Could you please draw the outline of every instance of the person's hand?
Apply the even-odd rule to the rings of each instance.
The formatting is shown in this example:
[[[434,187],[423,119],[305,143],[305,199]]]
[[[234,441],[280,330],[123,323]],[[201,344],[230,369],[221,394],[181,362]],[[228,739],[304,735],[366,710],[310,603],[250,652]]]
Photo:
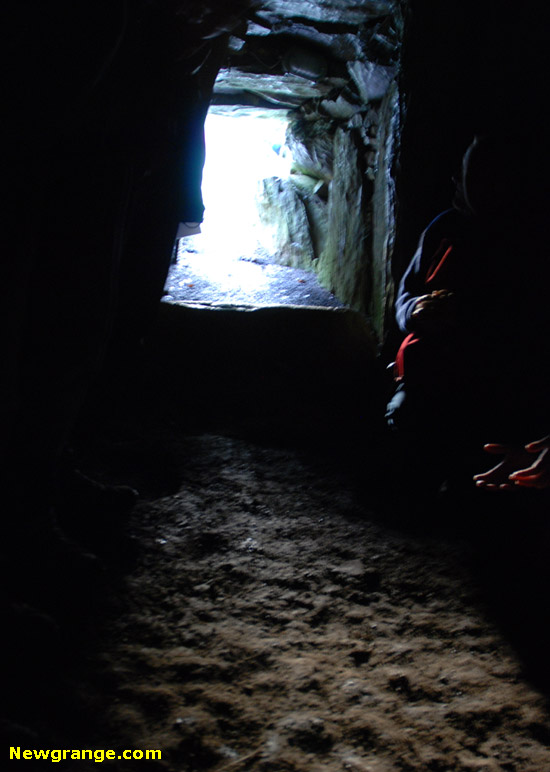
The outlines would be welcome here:
[[[530,454],[537,454],[537,457],[531,465],[525,468],[516,471],[509,475],[509,479],[516,485],[524,487],[529,487],[542,489],[550,487],[550,435],[539,440],[530,443],[525,446],[525,450]]]
[[[512,490],[515,486],[510,480],[510,476],[524,465],[532,459],[522,447],[516,447],[493,443],[484,445],[484,449],[487,453],[504,456],[504,458],[495,466],[486,472],[474,476],[474,480],[477,487],[492,490]]]
[[[411,314],[410,321],[411,328],[420,332],[428,332],[437,330],[438,328],[451,326],[454,323],[456,315],[455,299],[452,292],[442,289],[419,297]]]
[[[517,487],[528,487],[540,489],[550,487],[550,435],[542,439],[528,444],[524,447],[517,447],[492,443],[484,446],[485,452],[504,456],[503,460],[486,472],[473,477],[476,486],[484,489],[505,491],[512,490]],[[537,457],[533,462],[533,456],[536,452]]]

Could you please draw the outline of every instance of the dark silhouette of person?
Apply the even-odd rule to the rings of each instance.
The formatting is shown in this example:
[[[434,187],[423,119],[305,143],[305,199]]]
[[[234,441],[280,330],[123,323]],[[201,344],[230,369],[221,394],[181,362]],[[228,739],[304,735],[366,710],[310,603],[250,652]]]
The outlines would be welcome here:
[[[547,181],[539,145],[531,140],[502,135],[476,138],[464,154],[461,177],[453,207],[435,218],[423,233],[416,252],[401,281],[396,302],[396,320],[406,336],[398,352],[396,366],[397,389],[386,410],[389,425],[409,436],[420,460],[414,474],[438,484],[443,478],[458,474],[471,482],[473,474],[479,487],[544,486],[548,480],[548,438],[535,442],[550,426],[548,395],[550,376],[547,346],[550,317],[546,280],[545,239],[545,209],[547,201]],[[505,460],[487,473],[478,474],[485,464],[480,450],[486,445],[486,451],[507,453]]]

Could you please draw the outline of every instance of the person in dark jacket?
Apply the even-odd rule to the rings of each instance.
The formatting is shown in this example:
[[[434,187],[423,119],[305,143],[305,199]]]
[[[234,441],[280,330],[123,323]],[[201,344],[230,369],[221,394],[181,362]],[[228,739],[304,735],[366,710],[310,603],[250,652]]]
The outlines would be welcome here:
[[[487,444],[486,451],[505,454],[505,460],[486,473],[474,475],[477,486],[491,488],[549,484],[547,438],[534,442],[550,424],[548,397],[550,377],[546,342],[550,324],[550,314],[545,280],[543,198],[537,174],[510,137],[490,138],[475,139],[464,155],[461,182],[453,207],[435,218],[422,235],[417,250],[400,283],[396,304],[396,320],[405,337],[397,354],[396,369],[397,390],[387,408],[388,424],[418,438],[418,449],[435,450],[439,475],[466,464],[470,478],[483,462],[478,450]],[[532,470],[532,454],[537,452],[536,469]]]

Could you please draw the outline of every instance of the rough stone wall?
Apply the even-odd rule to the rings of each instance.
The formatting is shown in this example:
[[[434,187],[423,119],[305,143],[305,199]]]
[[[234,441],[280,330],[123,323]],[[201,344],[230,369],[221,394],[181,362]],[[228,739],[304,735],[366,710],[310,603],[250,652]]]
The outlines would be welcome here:
[[[312,264],[315,256],[308,218],[305,205],[293,182],[275,177],[270,177],[263,180],[259,201],[259,208],[260,220],[267,225],[275,222],[277,227],[273,229],[273,240],[271,248],[272,255],[277,263],[295,268],[311,269]]]
[[[373,327],[379,339],[383,340],[392,322],[394,294],[394,282],[392,272],[392,262],[395,244],[397,199],[396,194],[395,177],[399,148],[400,118],[400,102],[397,84],[393,83],[381,106],[377,137],[377,149],[375,169],[374,190],[372,201],[372,247],[370,313]]]
[[[356,132],[338,128],[334,138],[334,170],[328,205],[328,229],[326,245],[316,266],[321,283],[328,288],[339,298],[349,306],[358,310],[365,310],[365,298],[368,292],[367,259],[371,220],[367,197],[368,193],[365,187],[364,160]]]
[[[393,139],[397,123],[396,92],[400,41],[402,32],[402,13],[400,0],[350,1],[314,3],[262,1],[260,10],[252,16],[246,30],[233,36],[228,67],[219,74],[214,97],[217,104],[288,108],[292,123],[286,140],[293,157],[293,172],[288,181],[266,180],[261,201],[262,221],[275,224],[274,250],[277,262],[316,271],[324,287],[336,294],[340,301],[370,317],[379,339],[384,338],[388,301],[393,295],[389,269],[394,239]]]
[[[397,85],[392,81],[383,99],[366,104],[335,100],[330,117],[308,103],[298,110],[289,127],[287,142],[293,156],[293,171],[288,181],[272,179],[264,181],[261,208],[263,221],[275,226],[274,247],[276,260],[282,264],[316,271],[321,283],[347,305],[368,316],[379,339],[383,340],[393,296],[393,281],[390,268],[395,234],[395,187],[393,179],[399,122]]]

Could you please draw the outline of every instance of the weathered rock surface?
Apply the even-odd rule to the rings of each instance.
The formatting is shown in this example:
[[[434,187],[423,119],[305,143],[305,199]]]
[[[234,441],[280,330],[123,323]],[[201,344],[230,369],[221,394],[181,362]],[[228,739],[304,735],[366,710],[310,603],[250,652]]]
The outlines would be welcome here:
[[[296,188],[290,180],[284,180],[274,177],[264,179],[259,201],[260,218],[267,220],[273,228],[273,243],[272,254],[275,262],[295,268],[311,268],[315,256],[306,209],[302,200],[298,193]]]
[[[344,297],[349,305],[357,310],[365,311],[368,276],[367,269],[368,240],[370,236],[370,214],[367,206],[371,185],[363,173],[364,163],[357,140],[357,135],[339,128],[335,133],[333,177],[328,207],[328,231],[325,249],[319,260],[317,268],[321,283],[325,286],[330,287],[337,297]]]
[[[367,103],[373,100],[380,100],[387,92],[396,75],[396,68],[387,67],[370,62],[355,61],[348,63],[348,69],[356,85],[362,100]]]
[[[334,130],[331,122],[316,114],[305,115],[298,113],[293,116],[287,132],[286,142],[292,157],[292,170],[327,182],[332,179],[333,153],[333,136]]]
[[[386,276],[392,255],[394,220],[389,202],[383,203],[392,179],[393,161],[383,159],[397,128],[398,111],[384,109],[379,116],[382,99],[395,104],[397,65],[401,28],[400,5],[390,2],[359,2],[355,0],[282,2],[266,0],[251,17],[245,33],[241,32],[243,46],[233,45],[231,67],[221,71],[216,87],[216,101],[239,101],[260,105],[274,104],[294,108],[286,142],[292,155],[296,186],[272,180],[264,182],[262,221],[274,224],[277,260],[288,265],[315,269],[325,287],[336,294],[340,301],[373,317],[378,335],[384,337],[387,318],[385,291],[390,287]],[[310,183],[309,179],[323,181],[321,186]],[[372,198],[375,188],[377,201]]]
[[[260,73],[254,73],[238,72],[224,69],[220,71],[215,88],[216,96],[247,93],[260,96],[278,106],[286,104],[290,106],[297,106],[307,99],[314,97],[324,96],[331,92],[331,84],[312,83],[306,78],[289,73],[284,73],[267,77]]]
[[[373,326],[381,340],[390,323],[393,311],[394,288],[392,273],[392,259],[395,239],[396,197],[394,168],[397,160],[399,133],[399,99],[397,87],[394,85],[383,101],[377,139],[376,167],[374,183],[372,230],[372,266],[371,275],[372,287],[370,293],[370,315]]]

